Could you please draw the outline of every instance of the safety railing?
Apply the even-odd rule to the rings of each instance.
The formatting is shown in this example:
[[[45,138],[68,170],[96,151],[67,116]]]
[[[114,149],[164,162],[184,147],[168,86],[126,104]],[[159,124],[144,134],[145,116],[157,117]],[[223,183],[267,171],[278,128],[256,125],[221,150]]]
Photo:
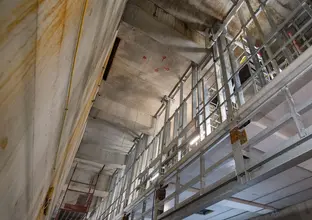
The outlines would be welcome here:
[[[158,121],[163,120],[165,126],[156,128],[157,132],[152,140],[145,136],[139,140],[135,147],[129,154],[126,169],[123,174],[119,173],[109,194],[106,210],[97,217],[97,219],[113,219],[119,217],[125,212],[131,212],[139,205],[142,209],[141,213],[138,218],[149,216],[152,210],[146,208],[147,201],[155,190],[155,183],[162,183],[169,188],[165,199],[156,203],[154,210],[158,210],[160,206],[168,208],[159,211],[165,212],[187,202],[189,198],[199,194],[206,188],[215,184],[224,177],[214,177],[215,182],[208,183],[202,180],[218,169],[227,169],[229,174],[236,170],[234,156],[235,152],[230,148],[225,156],[219,158],[215,157],[212,163],[208,165],[205,161],[207,151],[202,150],[203,146],[211,143],[218,138],[217,132],[222,127],[225,137],[233,127],[230,123],[236,113],[265,87],[306,50],[310,47],[312,40],[312,13],[311,6],[306,1],[298,0],[291,12],[278,20],[273,17],[269,7],[270,1],[259,1],[251,5],[249,0],[244,0],[236,14],[229,20],[226,27],[213,45],[211,52],[212,56],[207,56],[200,65],[192,64],[169,97],[163,100],[164,106],[156,116]],[[192,174],[187,182],[179,178],[184,172]],[[179,196],[186,192],[190,193],[188,198]],[[201,168],[194,172],[191,165]],[[152,214],[157,219],[157,211]],[[164,215],[159,213],[158,217]]]
[[[69,179],[68,183],[60,204],[56,207],[55,212],[54,220],[65,220],[70,219],[81,220],[85,219],[89,211],[94,195],[99,178],[100,174],[104,168],[103,166],[98,174],[90,179],[86,182],[81,182],[78,177],[80,177],[76,173],[79,162],[77,162],[73,170]]]

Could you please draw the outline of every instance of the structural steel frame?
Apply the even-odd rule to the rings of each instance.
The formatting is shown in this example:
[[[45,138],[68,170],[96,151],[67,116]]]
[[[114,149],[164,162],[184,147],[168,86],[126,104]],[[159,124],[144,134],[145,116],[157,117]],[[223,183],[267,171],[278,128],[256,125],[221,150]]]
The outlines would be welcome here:
[[[296,80],[305,76],[312,70],[312,49],[310,45],[312,41],[312,8],[305,0],[297,0],[298,6],[278,25],[271,16],[267,6],[268,0],[258,0],[258,5],[252,6],[249,0],[239,0],[234,6],[222,24],[215,30],[210,42],[210,52],[200,64],[192,63],[169,96],[164,98],[162,106],[155,116],[159,120],[165,120],[162,128],[155,128],[156,133],[152,139],[144,134],[128,154],[126,168],[115,175],[106,205],[105,211],[96,215],[96,219],[120,219],[124,213],[132,213],[131,219],[144,219],[144,216],[153,216],[153,219],[180,219],[270,177],[312,157],[311,149],[308,144],[312,135],[312,127],[304,127],[300,116],[312,108],[312,100],[307,100],[303,106],[296,106],[293,100],[291,90],[287,87],[292,85]],[[228,137],[233,129],[243,127],[246,122],[257,114],[264,105],[281,94],[288,104],[290,113],[283,116],[244,144],[236,142],[232,146],[232,151],[210,167],[205,167],[204,155],[218,143]],[[294,120],[298,133],[283,144],[284,148],[267,154],[258,161],[252,160],[247,164],[242,157],[246,150],[273,134],[290,120]],[[233,160],[235,164],[235,170],[208,187],[203,179],[227,160]],[[154,201],[152,206],[147,207],[147,198],[154,198],[155,191],[159,188],[159,184],[165,184],[170,179],[175,179],[175,191],[169,195],[162,201]],[[179,175],[187,166],[199,159],[199,175],[195,177],[186,184],[181,185]],[[197,182],[200,186],[198,192],[184,201],[179,201],[179,195]],[[174,206],[158,216],[155,210],[174,199]],[[266,24],[270,27],[269,34],[262,30],[258,17],[261,12],[264,16]],[[239,75],[244,68],[248,68],[249,76],[247,80],[242,81]],[[239,22],[240,28],[235,32],[228,30],[233,22]],[[141,209],[139,217],[134,214],[137,207]],[[242,12],[242,8],[248,9],[248,16]],[[255,30],[257,39],[253,36],[250,32]],[[175,106],[177,100],[179,104]]]
[[[91,181],[87,183],[79,181],[74,179],[74,175],[79,163],[78,161],[75,166],[71,175],[65,191],[61,202],[58,208],[55,220],[81,220],[86,219],[86,218],[88,214],[89,210],[99,178],[100,175],[104,168],[104,165],[99,172]],[[69,192],[71,192],[79,194],[85,194],[88,196],[84,205],[79,205],[75,204],[65,203],[65,199]],[[88,187],[88,192],[83,191],[74,189],[71,189],[70,187],[72,183],[75,184],[83,185]]]

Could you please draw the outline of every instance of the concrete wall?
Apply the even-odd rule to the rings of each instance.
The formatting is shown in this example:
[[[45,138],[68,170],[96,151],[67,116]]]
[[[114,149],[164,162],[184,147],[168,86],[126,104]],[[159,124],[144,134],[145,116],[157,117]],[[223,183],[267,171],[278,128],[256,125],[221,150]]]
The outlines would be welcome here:
[[[106,58],[110,50],[115,36],[115,32],[125,4],[125,0],[85,0],[81,1],[71,0],[2,0],[0,4],[0,120],[0,193],[1,197],[0,208],[1,219],[35,219],[43,202],[50,184],[55,187],[54,195],[58,195],[81,139],[92,100],[97,91]]]

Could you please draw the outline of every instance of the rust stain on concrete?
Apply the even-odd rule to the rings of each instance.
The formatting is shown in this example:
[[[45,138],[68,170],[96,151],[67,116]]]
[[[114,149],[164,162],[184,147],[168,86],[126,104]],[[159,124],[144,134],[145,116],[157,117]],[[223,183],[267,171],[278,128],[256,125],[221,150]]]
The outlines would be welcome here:
[[[8,137],[3,137],[5,138],[2,138],[0,142],[0,146],[3,150],[6,149],[6,148],[8,144]]]
[[[26,75],[31,74],[30,70],[35,63],[37,47],[43,48],[45,44],[53,42],[55,46],[45,51],[51,56],[60,51],[64,36],[65,25],[67,14],[66,10],[67,6],[67,1],[58,1],[44,16],[40,21],[40,25],[44,25],[45,29],[41,32],[41,36],[38,36],[37,42],[34,42],[30,51],[27,53],[17,62],[11,63],[15,65],[10,67],[5,71],[9,72],[3,72],[4,77],[0,84],[0,90],[4,88],[10,81],[14,81],[14,85],[12,85],[6,90],[12,90],[23,80],[25,80]],[[0,44],[6,39],[11,31],[18,27],[29,14],[34,13],[37,9],[37,2],[30,4],[28,0],[28,2],[24,2],[16,7],[11,13],[17,17],[14,21],[7,25],[8,26],[4,29],[8,30],[0,36]],[[38,31],[39,30],[35,29],[34,33],[28,36],[28,40],[24,45],[19,48],[19,50],[23,49],[34,38]],[[49,16],[54,16],[54,20],[52,18],[50,24],[44,24],[44,20],[45,22]],[[8,95],[3,95],[5,96],[0,99],[0,103],[4,102],[8,97]],[[7,91],[6,94],[11,94],[12,91]],[[41,4],[44,1],[40,1]]]
[[[7,27],[3,30],[6,30],[2,33],[0,33],[0,44],[4,42],[12,31],[13,30],[25,20],[25,18],[31,14],[36,12],[37,11],[38,3],[37,1],[31,1],[27,0],[18,5],[12,12],[12,17],[15,17],[14,21],[13,21],[8,24],[7,25],[5,20],[3,21],[1,21],[0,26],[2,26]]]
[[[28,52],[23,58],[21,62],[19,62],[17,66],[12,70],[8,73],[5,75],[9,76],[4,80],[2,82],[0,85],[0,90],[4,88],[7,83],[11,80],[14,80],[16,83],[17,84],[24,79],[27,74],[35,62],[35,48],[34,48]],[[16,73],[19,73],[20,70],[22,70],[22,74],[17,75]],[[14,89],[14,86],[10,88],[10,89]],[[0,104],[1,103],[4,101],[0,100]],[[10,94],[10,92],[7,93]]]
[[[63,41],[64,33],[66,18],[67,11],[66,10],[67,5],[67,1],[58,1],[58,3],[49,10],[46,14],[41,22],[44,22],[48,17],[53,16],[54,13],[56,13],[55,17],[53,19],[50,24],[44,25],[46,26],[41,35],[38,39],[38,44],[39,46],[42,42],[44,44],[51,41],[51,40],[54,36],[56,39],[56,45],[61,46],[61,45]],[[59,37],[55,36],[56,33],[60,33]]]

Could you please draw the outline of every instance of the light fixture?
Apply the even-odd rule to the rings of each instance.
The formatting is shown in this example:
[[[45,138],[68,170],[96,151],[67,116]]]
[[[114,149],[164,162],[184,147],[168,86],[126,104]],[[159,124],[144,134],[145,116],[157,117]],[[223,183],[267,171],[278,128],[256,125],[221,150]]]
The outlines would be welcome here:
[[[198,143],[196,142],[200,139],[200,135],[197,136],[193,139],[190,141],[190,145],[194,145],[196,143]]]

